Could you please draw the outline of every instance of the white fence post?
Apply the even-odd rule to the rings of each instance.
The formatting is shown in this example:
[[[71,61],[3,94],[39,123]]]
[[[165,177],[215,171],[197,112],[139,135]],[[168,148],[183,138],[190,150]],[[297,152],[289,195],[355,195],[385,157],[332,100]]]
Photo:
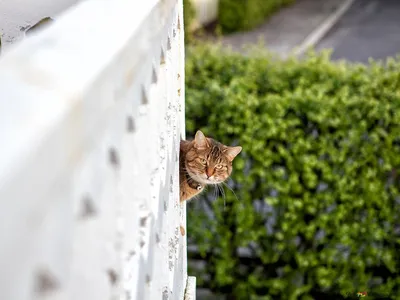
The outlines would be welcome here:
[[[194,299],[193,277],[187,290],[186,236],[180,234],[179,226],[186,223],[186,206],[179,203],[178,159],[180,138],[184,138],[184,57],[182,0],[151,0],[143,1],[121,0],[88,0],[72,8],[58,18],[56,22],[39,34],[27,39],[4,55],[0,61],[0,197],[2,207],[0,211],[1,226],[0,231],[0,299],[9,300],[53,299],[74,300],[131,299],[143,300],[170,299]]]

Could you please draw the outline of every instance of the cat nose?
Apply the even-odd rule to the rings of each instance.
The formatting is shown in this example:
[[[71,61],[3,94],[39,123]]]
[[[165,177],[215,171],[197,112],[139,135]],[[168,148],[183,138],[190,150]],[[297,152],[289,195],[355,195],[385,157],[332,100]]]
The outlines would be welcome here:
[[[206,174],[208,178],[212,176],[214,172],[214,170],[210,168],[207,168],[206,170]]]

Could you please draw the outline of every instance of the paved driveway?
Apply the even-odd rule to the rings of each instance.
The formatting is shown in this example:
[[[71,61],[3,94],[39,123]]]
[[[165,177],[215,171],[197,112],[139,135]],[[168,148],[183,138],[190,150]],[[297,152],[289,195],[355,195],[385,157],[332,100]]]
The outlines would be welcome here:
[[[357,0],[348,11],[321,42],[317,45],[316,49],[329,48],[334,48],[332,59],[346,59],[352,61],[367,62],[369,57],[376,59],[384,59],[389,56],[393,56],[400,52],[400,0]]]

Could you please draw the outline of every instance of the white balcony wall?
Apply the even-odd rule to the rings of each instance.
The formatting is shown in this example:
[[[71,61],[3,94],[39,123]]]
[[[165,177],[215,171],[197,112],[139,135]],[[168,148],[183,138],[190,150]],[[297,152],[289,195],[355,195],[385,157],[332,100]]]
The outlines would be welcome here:
[[[9,300],[88,300],[123,299],[151,300],[164,299],[194,299],[194,279],[190,278],[187,290],[186,237],[180,233],[180,225],[186,226],[186,206],[179,203],[178,157],[180,139],[184,137],[184,57],[182,0],[153,0],[143,1],[121,0],[89,0],[81,2],[55,18],[56,22],[41,32],[26,39],[5,53],[0,60],[0,204],[0,240],[0,299]]]

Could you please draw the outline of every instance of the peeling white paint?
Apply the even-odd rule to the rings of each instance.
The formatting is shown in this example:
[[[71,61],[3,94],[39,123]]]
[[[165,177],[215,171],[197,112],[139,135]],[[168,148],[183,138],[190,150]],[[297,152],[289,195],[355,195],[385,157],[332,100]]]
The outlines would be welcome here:
[[[53,18],[68,8],[79,2],[81,0],[2,0],[0,3],[0,32],[3,50],[8,48],[12,44],[20,40],[24,37],[24,31],[29,27],[35,24],[45,17],[51,17]]]

